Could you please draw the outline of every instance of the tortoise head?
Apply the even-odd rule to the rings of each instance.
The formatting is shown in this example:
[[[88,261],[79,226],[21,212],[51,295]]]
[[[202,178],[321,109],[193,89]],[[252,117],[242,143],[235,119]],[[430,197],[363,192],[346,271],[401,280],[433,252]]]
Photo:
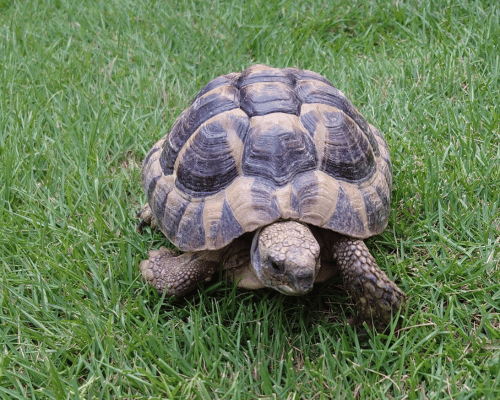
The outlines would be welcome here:
[[[264,227],[256,232],[253,239],[251,251],[251,263],[254,274],[266,287],[272,288],[286,295],[300,295],[308,293],[312,288],[320,267],[320,247],[309,228],[304,224],[294,221],[280,221]]]

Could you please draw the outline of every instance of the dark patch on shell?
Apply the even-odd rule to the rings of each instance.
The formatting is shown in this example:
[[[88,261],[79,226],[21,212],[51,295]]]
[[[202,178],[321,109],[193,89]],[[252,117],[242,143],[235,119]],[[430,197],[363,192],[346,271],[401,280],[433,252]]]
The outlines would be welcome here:
[[[196,98],[191,107],[187,109],[183,119],[184,123],[184,130],[189,136],[203,123],[216,115],[239,107],[240,105],[240,92],[233,86],[229,85],[216,88],[215,91],[210,92],[200,97]]]
[[[148,201],[149,203],[151,199],[155,189],[156,189],[157,183],[160,178],[161,178],[161,175],[153,177],[150,181],[147,188],[147,195]]]
[[[378,186],[375,186],[375,190],[376,190],[379,197],[383,205],[383,208],[387,210],[389,210],[390,206],[390,192]],[[388,219],[388,214],[387,217]]]
[[[193,208],[194,210],[185,209],[181,223],[182,225],[182,229],[176,229],[177,232],[181,232],[182,234],[178,236],[178,242],[177,244],[179,248],[184,249],[199,248],[205,246],[205,231],[203,221],[203,212],[205,204],[203,200],[198,203],[190,203],[188,208]],[[189,217],[187,214],[189,210]]]
[[[312,138],[314,136],[316,130],[316,127],[319,121],[317,117],[317,116],[316,112],[309,112],[305,113],[300,114],[300,120],[305,129],[308,131]]]
[[[334,214],[328,222],[325,227],[331,228],[332,230],[346,234],[350,236],[357,237],[362,237],[365,230],[363,222],[358,213],[354,208],[344,189],[340,185],[337,200],[337,205]]]
[[[294,205],[290,205],[298,211],[300,217],[302,218],[306,213],[312,209],[317,201],[318,191],[318,184],[316,176],[311,172],[306,174],[302,174],[296,177],[293,181],[292,188],[292,200]]]
[[[238,176],[238,172],[236,164],[227,141],[227,131],[219,122],[215,122],[204,124],[199,130],[186,151],[182,154],[177,172],[177,178],[175,182],[176,187],[182,191],[194,197],[204,197],[216,193],[230,185],[233,180]]]
[[[241,107],[247,114],[250,117],[266,115],[272,113],[283,113],[299,115],[300,107],[301,103],[292,88],[280,82],[264,83],[260,82],[245,86],[241,90]]]
[[[245,143],[245,147],[243,155],[243,163],[242,167],[244,175],[260,177],[270,180],[277,186],[281,186],[290,182],[292,178],[298,174],[317,168],[317,160],[316,149],[310,137],[301,130],[297,129],[294,125],[286,126],[277,124],[263,128],[261,125],[251,127]]]
[[[303,103],[316,103],[328,105],[336,108],[340,110],[352,119],[361,129],[367,137],[376,156],[380,155],[377,142],[368,124],[364,118],[359,112],[345,97],[341,92],[329,83],[322,82],[315,80],[305,80],[297,83],[296,89],[298,97],[300,98]]]
[[[176,196],[177,203],[169,202],[168,205],[166,201],[161,204],[154,203],[154,207],[151,208],[155,209],[162,208],[158,210],[163,213],[158,220],[162,229],[162,230],[169,239],[175,238],[175,244],[178,245],[178,241],[179,239],[177,234],[179,225],[190,202],[180,196]],[[165,200],[167,197],[165,194]]]
[[[226,200],[225,200],[222,208],[222,212],[220,220],[213,224],[210,228],[210,237],[214,239],[214,244],[217,246],[222,247],[234,238],[241,236],[244,232],[243,230],[235,218],[232,210]]]
[[[190,134],[186,133],[183,128],[183,113],[175,123],[167,139],[164,143],[161,155],[160,154],[159,162],[162,170],[165,175],[171,175],[173,172],[175,162],[178,154],[181,148],[189,138]]]
[[[164,145],[163,152],[160,158],[160,164],[165,175],[172,174],[174,165],[177,157],[180,150],[195,131],[200,126],[214,116],[234,109],[240,106],[239,91],[233,86],[218,86],[211,92],[206,93],[204,96],[197,97],[191,106],[185,111],[181,115],[174,125]]]
[[[353,182],[363,181],[370,178],[375,172],[377,168],[371,147],[367,139],[359,129],[358,125],[341,111],[324,113],[327,135],[321,168],[324,171],[329,175],[341,180]]]
[[[201,89],[199,93],[196,95],[195,100],[201,97],[205,94],[219,87],[224,86],[234,85],[236,79],[238,75],[238,74],[234,73],[233,73],[225,75],[221,76],[220,76],[214,79]]]
[[[370,186],[369,190],[361,189],[361,192],[365,207],[367,216],[369,229],[373,231],[378,231],[384,228],[388,219],[389,208],[384,206],[384,203],[380,197],[378,191],[374,188]]]
[[[268,222],[263,224],[264,225],[273,221],[279,218],[281,214],[274,199],[274,186],[271,182],[267,182],[263,179],[256,179],[253,184],[250,192],[252,204],[255,204],[254,209],[259,210],[260,216],[259,220]]]

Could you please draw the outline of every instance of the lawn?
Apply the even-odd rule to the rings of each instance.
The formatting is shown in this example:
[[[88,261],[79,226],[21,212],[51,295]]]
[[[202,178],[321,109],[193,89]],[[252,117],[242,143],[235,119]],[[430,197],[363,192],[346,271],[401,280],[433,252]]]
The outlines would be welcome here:
[[[495,1],[296,1],[94,0],[14,1],[0,0],[0,399],[491,399],[500,397],[500,9]],[[136,213],[146,199],[140,183],[141,162],[151,146],[169,130],[175,119],[205,84],[219,75],[242,70],[255,63],[307,69],[322,73],[353,102],[368,121],[384,132],[391,149],[394,181],[390,222],[385,232],[366,241],[379,264],[410,298],[400,329],[393,324],[384,334],[362,334],[345,323],[357,310],[338,282],[320,284],[307,296],[290,298],[269,290],[246,292],[216,279],[181,300],[168,300],[143,283],[137,266],[149,250],[168,243],[159,232],[136,233]]]

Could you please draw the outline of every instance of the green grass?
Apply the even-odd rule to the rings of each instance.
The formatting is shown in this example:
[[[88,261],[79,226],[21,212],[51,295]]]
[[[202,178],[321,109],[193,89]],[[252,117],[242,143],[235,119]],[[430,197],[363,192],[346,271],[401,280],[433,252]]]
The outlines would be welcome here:
[[[20,1],[0,0],[0,399],[133,399],[150,398],[195,399],[318,399],[341,398],[370,399],[487,399],[500,398],[500,11],[496,1],[359,1],[355,2],[239,1]],[[294,66],[322,73],[347,95],[371,123],[383,130],[392,150],[394,173],[392,212],[388,230],[367,242],[379,263],[410,297],[402,329],[362,336],[344,322],[357,311],[337,283],[320,285],[307,297],[289,298],[270,291],[244,292],[216,280],[181,301],[167,301],[141,282],[137,265],[150,248],[166,243],[158,232],[137,235],[135,214],[145,199],[140,183],[140,165],[148,149],[165,133],[201,87],[220,74],[237,71],[258,62],[280,67]]]

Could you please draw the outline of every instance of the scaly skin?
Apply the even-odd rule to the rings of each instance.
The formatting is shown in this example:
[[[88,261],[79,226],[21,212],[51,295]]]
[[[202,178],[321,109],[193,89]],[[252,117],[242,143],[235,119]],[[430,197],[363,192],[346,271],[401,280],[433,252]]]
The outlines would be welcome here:
[[[363,241],[341,236],[332,243],[333,254],[344,281],[344,285],[355,299],[358,310],[358,316],[350,323],[361,326],[364,322],[382,332],[389,324],[393,316],[405,306],[406,296],[388,277],[378,266]]]
[[[144,279],[157,289],[161,293],[166,291],[167,296],[183,296],[195,288],[199,283],[210,280],[212,276],[218,269],[220,262],[221,254],[221,250],[211,251],[205,251],[193,253],[187,253],[176,256],[175,252],[161,246],[159,250],[150,250],[148,260],[143,260],[140,264],[140,270]]]

